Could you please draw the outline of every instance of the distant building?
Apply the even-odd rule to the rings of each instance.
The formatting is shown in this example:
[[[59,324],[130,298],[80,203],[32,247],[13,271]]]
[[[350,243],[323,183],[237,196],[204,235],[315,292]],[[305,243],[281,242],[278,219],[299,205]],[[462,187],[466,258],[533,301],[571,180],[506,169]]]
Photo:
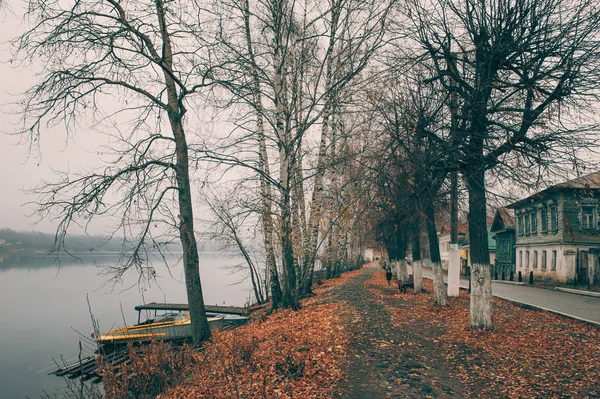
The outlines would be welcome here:
[[[511,273],[516,274],[516,268],[515,233],[515,226],[513,212],[506,208],[499,208],[494,217],[490,231],[496,242],[496,258],[494,274],[499,280],[509,280]]]
[[[592,174],[552,186],[529,197],[511,204],[509,208],[514,209],[516,224],[516,270],[527,276],[532,272],[536,276],[571,283],[600,282],[599,258],[600,250],[600,171]]]
[[[438,233],[438,237],[442,267],[445,271],[448,269],[450,242],[450,225],[443,225]],[[462,224],[458,226],[458,245],[459,251],[463,246],[467,229],[467,225]]]
[[[491,231],[492,224],[494,219],[490,217],[488,217],[486,223],[487,225],[488,245],[490,261],[491,266],[495,264],[496,254],[496,241],[493,239]],[[466,267],[471,268],[472,264],[470,249],[469,235],[468,230],[465,236],[465,240],[461,254],[461,258],[465,259],[464,263]],[[461,272],[465,273],[466,269]]]

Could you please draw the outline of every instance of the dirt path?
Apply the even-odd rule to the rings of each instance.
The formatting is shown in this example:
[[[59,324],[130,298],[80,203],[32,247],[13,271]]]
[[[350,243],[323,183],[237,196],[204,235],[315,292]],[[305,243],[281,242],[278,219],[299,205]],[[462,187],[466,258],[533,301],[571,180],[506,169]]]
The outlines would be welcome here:
[[[395,287],[372,286],[367,283],[382,269],[373,263],[365,266],[363,273],[349,280],[343,285],[335,289],[332,294],[352,307],[356,310],[354,318],[346,317],[345,324],[352,337],[347,377],[339,386],[337,398],[352,399],[404,398],[460,398],[464,397],[459,380],[453,378],[450,367],[442,356],[441,344],[435,340],[442,332],[429,328],[420,328],[416,325],[399,328],[391,323],[390,314],[370,289],[379,290],[387,306],[402,308],[410,306],[409,301],[391,297],[398,291]]]

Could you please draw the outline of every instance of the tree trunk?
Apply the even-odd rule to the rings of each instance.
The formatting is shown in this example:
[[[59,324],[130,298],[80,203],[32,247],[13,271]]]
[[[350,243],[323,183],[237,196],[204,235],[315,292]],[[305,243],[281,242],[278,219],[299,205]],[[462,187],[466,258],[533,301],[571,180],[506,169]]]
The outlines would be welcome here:
[[[450,240],[450,244],[448,260],[448,296],[458,297],[460,293],[460,256],[458,248],[458,172],[451,172],[451,201]],[[455,124],[453,121],[453,127]]]
[[[424,204],[429,246],[432,265],[433,282],[435,297],[435,303],[440,306],[447,306],[448,303],[446,287],[443,280],[443,275],[440,252],[439,245],[435,223],[435,213],[433,204],[433,200],[430,195],[426,195],[424,199]]]
[[[335,5],[331,7],[331,31],[328,48],[324,59],[326,71],[325,88],[325,102],[323,112],[323,122],[321,128],[321,133],[314,185],[310,206],[310,210],[307,231],[307,245],[304,262],[306,266],[307,270],[303,286],[303,292],[308,292],[310,282],[312,281],[312,276],[317,252],[319,231],[323,205],[323,182],[327,158],[327,141],[329,126],[329,121],[331,116],[333,96],[332,90],[333,74],[333,56],[339,19],[340,8]]]
[[[419,212],[415,212],[414,219],[411,224],[412,248],[412,266],[413,270],[414,290],[412,290],[416,293],[422,292],[423,286],[422,267],[420,245],[420,219]]]
[[[407,262],[405,258],[398,260],[397,263],[397,276],[398,280],[403,281],[408,281],[408,275],[409,275],[408,271]]]
[[[266,264],[269,276],[272,304],[272,309],[277,309],[281,304],[282,296],[273,244],[272,197],[271,187],[266,177],[270,175],[269,163],[265,136],[262,97],[257,68],[255,61],[251,35],[249,1],[244,1],[244,19],[247,48],[252,69],[254,100],[257,118],[257,130],[259,149],[259,168],[262,173],[260,177],[261,201],[261,220],[263,229],[266,258]]]
[[[191,323],[193,344],[197,345],[201,342],[207,340],[211,334],[205,311],[199,269],[199,261],[197,243],[194,230],[194,220],[189,173],[189,167],[188,148],[182,121],[185,111],[183,104],[179,102],[176,85],[170,74],[173,62],[170,38],[166,25],[165,15],[162,0],[156,0],[155,4],[157,12],[158,21],[163,43],[163,74],[165,81],[168,105],[167,112],[171,128],[175,141],[175,148],[177,161],[176,166],[176,179],[178,190],[179,214],[179,232],[182,245],[184,271]]]
[[[273,64],[274,72],[273,80],[275,115],[275,133],[277,138],[279,154],[281,196],[280,200],[281,216],[280,222],[283,270],[282,295],[282,307],[297,309],[299,305],[296,284],[296,277],[294,257],[294,246],[292,226],[291,181],[291,174],[293,170],[293,151],[289,129],[286,123],[284,76],[283,44],[286,37],[284,18],[283,2],[275,2],[276,8],[273,12],[274,18],[273,26],[274,32]]]
[[[282,207],[282,211],[281,228],[282,232],[281,239],[283,260],[284,278],[282,305],[283,308],[289,308],[298,309],[299,306],[296,283],[296,276],[294,256],[292,232],[292,220],[290,199],[289,194],[289,190],[285,190],[283,194],[284,196]]]
[[[474,168],[466,174],[469,196],[469,212],[468,216],[469,226],[469,240],[472,266],[471,271],[471,294],[470,303],[471,327],[477,329],[493,329],[492,308],[492,292],[487,227],[485,176],[484,168]]]

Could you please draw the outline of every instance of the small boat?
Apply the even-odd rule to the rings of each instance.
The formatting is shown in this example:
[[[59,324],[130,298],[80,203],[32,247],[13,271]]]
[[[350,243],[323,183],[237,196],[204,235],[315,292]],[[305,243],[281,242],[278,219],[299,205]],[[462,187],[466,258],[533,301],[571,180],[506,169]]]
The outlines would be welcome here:
[[[101,334],[95,341],[102,346],[111,345],[116,345],[131,342],[143,342],[165,340],[184,340],[192,337],[191,321],[187,305],[173,304],[163,304],[154,303],[135,307],[138,311],[138,324],[115,329]],[[227,316],[237,319],[233,322],[239,322],[238,318],[244,318],[236,315],[224,315],[213,313],[207,314],[209,326],[211,330],[221,330],[225,324],[224,320]],[[154,311],[153,317],[141,322],[141,317],[142,311]],[[162,314],[157,313],[162,310]]]
[[[236,327],[245,324],[249,319],[247,316],[251,309],[239,307],[231,306],[205,305],[205,310],[207,318],[222,318],[222,325],[218,328]],[[157,312],[185,312],[189,311],[189,304],[165,303],[150,302],[150,303],[136,306],[135,309],[138,313],[138,324],[140,324],[142,312],[149,316],[154,311],[154,319],[156,319]]]
[[[138,323],[132,326],[115,329],[101,334],[96,340],[99,346],[97,351],[93,354],[70,363],[65,362],[62,366],[49,374],[74,378],[80,377],[85,380],[92,379],[96,382],[100,381],[101,377],[98,373],[97,355],[101,353],[105,360],[114,367],[129,360],[129,352],[126,344],[131,342],[143,344],[152,341],[165,341],[184,342],[192,337],[191,323],[188,304],[151,303],[134,307],[138,312]],[[213,306],[207,305],[205,308],[210,330],[219,330],[237,327],[247,322],[249,309],[229,306]],[[142,317],[142,312],[148,317],[145,321],[141,321]]]

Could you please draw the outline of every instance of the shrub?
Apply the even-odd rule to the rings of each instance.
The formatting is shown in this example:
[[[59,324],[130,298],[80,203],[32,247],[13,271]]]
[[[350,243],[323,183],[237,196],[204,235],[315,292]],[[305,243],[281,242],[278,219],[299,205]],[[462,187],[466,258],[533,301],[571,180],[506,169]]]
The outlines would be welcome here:
[[[178,383],[192,366],[194,361],[189,345],[177,346],[164,342],[153,342],[148,345],[136,347],[129,343],[129,360],[118,367],[114,367],[99,357],[100,366],[99,372],[102,376],[106,399],[114,399],[132,398],[139,399],[153,398],[168,388]]]

